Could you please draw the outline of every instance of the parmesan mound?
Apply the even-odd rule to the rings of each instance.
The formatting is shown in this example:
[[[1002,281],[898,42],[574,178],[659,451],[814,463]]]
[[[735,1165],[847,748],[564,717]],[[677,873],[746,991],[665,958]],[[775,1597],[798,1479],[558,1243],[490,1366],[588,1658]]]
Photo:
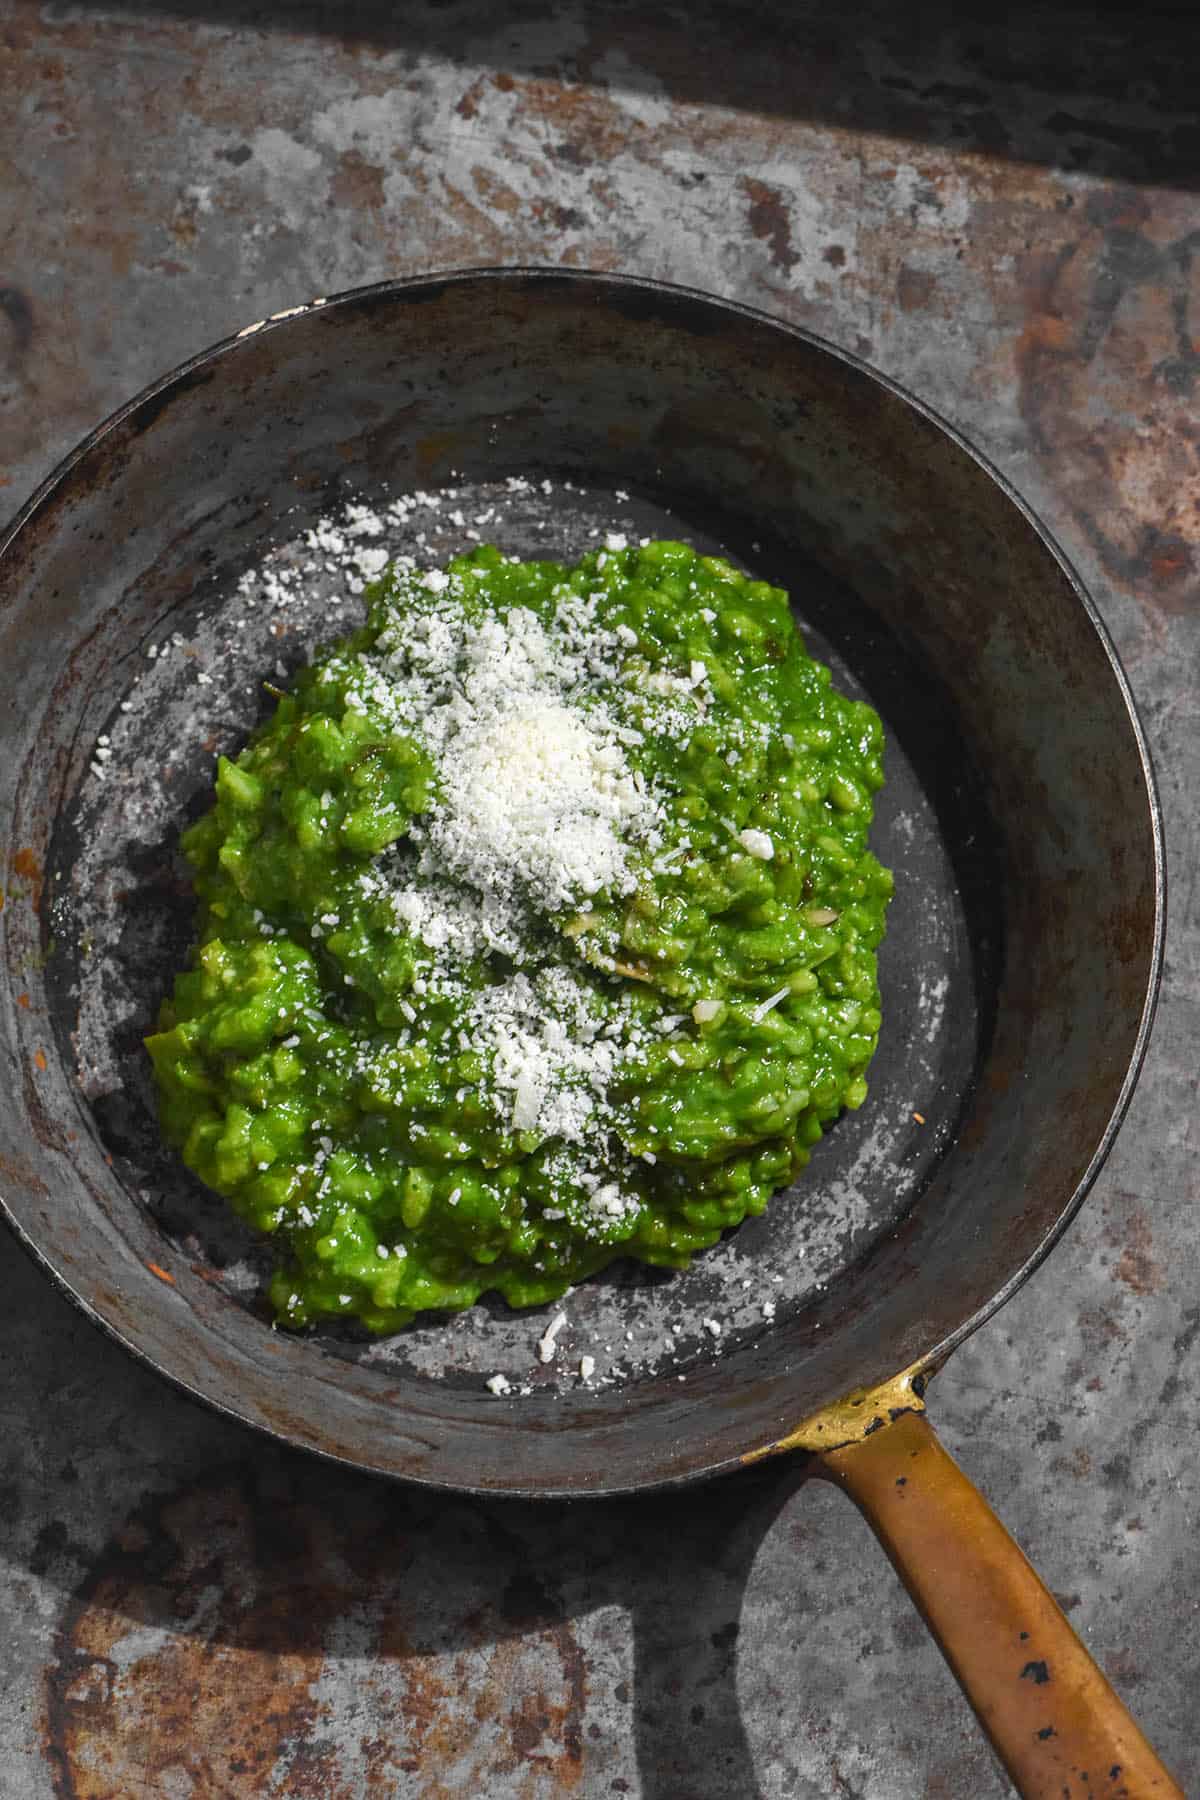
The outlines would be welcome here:
[[[519,693],[512,702],[459,733],[442,756],[440,768],[444,798],[435,815],[429,838],[449,872],[480,887],[524,888],[545,912],[567,907],[606,888],[628,893],[633,887],[624,832],[653,825],[653,805],[634,783],[619,745],[561,700]]]
[[[462,1000],[458,1050],[479,1056],[487,1072],[479,1094],[510,1130],[554,1143],[555,1166],[577,1226],[603,1234],[640,1206],[619,1173],[630,1160],[616,1143],[608,1090],[619,1067],[642,1059],[645,1035],[628,1006],[598,998],[594,984],[573,971],[560,924],[602,894],[630,894],[664,844],[662,802],[628,758],[650,706],[691,730],[705,712],[704,669],[650,684],[631,662],[637,634],[599,623],[594,602],[562,584],[549,621],[518,605],[501,616],[478,613],[458,574],[401,568],[388,622],[372,647],[349,664],[348,703],[378,711],[397,733],[412,734],[434,762],[434,798],[408,834],[359,879],[366,894],[388,900],[397,927],[427,951],[428,973],[415,988]],[[463,979],[467,966],[497,956],[505,963],[483,987]]]
[[[631,846],[660,847],[662,806],[626,762],[623,743],[641,740],[637,731],[614,721],[594,697],[599,681],[617,682],[629,651],[618,635],[597,625],[593,606],[565,588],[551,629],[526,608],[515,607],[504,617],[469,618],[455,578],[432,571],[412,581],[378,645],[382,654],[363,657],[365,696],[419,738],[433,758],[438,778],[438,798],[411,833],[422,852],[417,871],[426,883],[462,883],[492,905],[478,948],[499,948],[495,934],[509,941],[529,908],[545,916],[574,906],[602,890],[632,891]]]

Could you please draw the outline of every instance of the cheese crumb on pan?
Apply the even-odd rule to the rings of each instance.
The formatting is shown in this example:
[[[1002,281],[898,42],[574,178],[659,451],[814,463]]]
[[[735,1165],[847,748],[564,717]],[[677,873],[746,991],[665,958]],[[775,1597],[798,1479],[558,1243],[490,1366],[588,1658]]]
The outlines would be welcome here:
[[[544,1364],[548,1364],[553,1360],[556,1353],[556,1337],[567,1321],[566,1314],[560,1311],[548,1327],[538,1343],[539,1360]]]

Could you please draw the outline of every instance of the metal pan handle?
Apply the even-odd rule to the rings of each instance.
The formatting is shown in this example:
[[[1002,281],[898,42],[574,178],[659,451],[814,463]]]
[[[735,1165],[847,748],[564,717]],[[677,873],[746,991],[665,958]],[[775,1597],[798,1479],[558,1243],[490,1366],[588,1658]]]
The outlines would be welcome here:
[[[949,1663],[1021,1796],[1183,1800],[1183,1791],[1169,1774],[1039,1577],[990,1507],[939,1441],[923,1411],[902,1411],[858,1440],[818,1453],[815,1472],[835,1482],[854,1500],[883,1546]]]

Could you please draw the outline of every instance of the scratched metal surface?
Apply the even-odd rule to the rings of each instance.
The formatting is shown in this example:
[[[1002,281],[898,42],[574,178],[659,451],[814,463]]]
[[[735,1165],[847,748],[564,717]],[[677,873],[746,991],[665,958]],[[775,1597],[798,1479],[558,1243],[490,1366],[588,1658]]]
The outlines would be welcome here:
[[[1197,1045],[1200,1041],[1200,661],[1196,407],[1200,144],[1194,109],[1197,32],[1182,8],[1095,25],[1083,10],[959,8],[956,23],[867,4],[849,29],[827,6],[662,8],[457,4],[387,8],[169,0],[139,9],[0,3],[0,512],[8,512],[85,429],[152,376],[228,329],[309,296],[391,274],[496,261],[554,261],[673,278],[765,306],[853,348],[925,396],[996,458],[1076,556],[1123,653],[1158,758],[1174,884],[1166,982],[1149,1060],[1125,1132],[1083,1215],[1044,1270],[938,1379],[933,1405],[948,1441],[1014,1529],[1186,1787],[1200,1789],[1198,1474]],[[1008,1791],[970,1715],[880,1554],[837,1494],[771,1467],[684,1497],[595,1508],[483,1506],[392,1490],[281,1453],[186,1404],[87,1328],[10,1246],[0,1256],[1,1747],[12,1800],[507,1795],[988,1797]]]

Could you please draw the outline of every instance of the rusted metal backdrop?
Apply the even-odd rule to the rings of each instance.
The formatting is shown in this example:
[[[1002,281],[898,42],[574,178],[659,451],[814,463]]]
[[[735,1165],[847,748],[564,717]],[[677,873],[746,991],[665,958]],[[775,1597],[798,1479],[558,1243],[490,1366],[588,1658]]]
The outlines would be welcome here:
[[[1195,28],[1184,12],[1091,22],[1079,11],[900,19],[894,8],[660,9],[456,5],[405,10],[303,6],[36,7],[19,0],[0,11],[0,490],[6,512],[86,428],[160,370],[233,327],[300,300],[376,277],[485,262],[548,261],[666,277],[753,302],[824,333],[915,388],[991,453],[1077,557],[1124,655],[1158,760],[1175,884],[1165,992],[1146,1073],[1123,1138],[1083,1215],[1046,1270],[948,1369],[939,1396],[948,1437],[1035,1558],[1186,1787],[1200,1780],[1190,1701],[1195,1689],[1198,1262],[1194,1225],[1197,1008],[1197,461],[1192,249],[1200,240]],[[826,1492],[774,1468],[680,1498],[531,1511],[398,1493],[276,1452],[174,1397],[80,1323],[13,1250],[2,1259],[5,1676],[0,1688],[6,1792],[26,1797],[269,1795],[848,1794],[869,1800],[1006,1791],[965,1707],[864,1529]],[[11,845],[5,904],[24,905],[40,872]]]

